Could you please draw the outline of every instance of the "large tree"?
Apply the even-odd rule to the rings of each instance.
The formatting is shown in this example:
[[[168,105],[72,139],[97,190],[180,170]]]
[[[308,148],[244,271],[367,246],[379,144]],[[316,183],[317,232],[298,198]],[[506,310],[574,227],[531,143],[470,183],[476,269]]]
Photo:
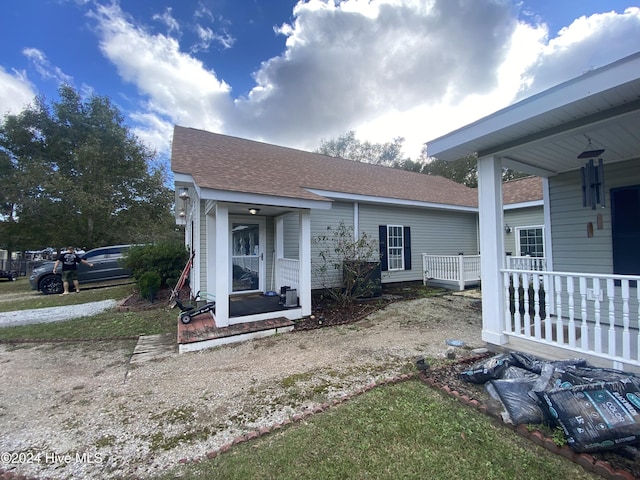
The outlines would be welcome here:
[[[14,250],[55,246],[76,245],[89,248],[109,244],[146,242],[171,234],[173,227],[171,208],[173,197],[170,190],[165,186],[166,170],[154,163],[154,154],[125,126],[123,116],[108,98],[93,95],[84,100],[72,87],[64,85],[59,90],[60,100],[49,105],[40,97],[30,106],[17,115],[7,115],[0,127],[0,181],[8,187],[0,197],[0,246]]]
[[[355,135],[355,131],[352,130],[342,135],[336,139],[322,140],[320,146],[315,152],[334,157],[338,157],[355,161],[388,166],[394,166],[399,163],[405,161],[402,157],[402,145],[405,139],[401,137],[394,138],[391,142],[381,143],[372,143],[368,141],[363,142],[357,139]]]
[[[477,171],[477,159],[476,155],[471,155],[451,162],[427,157],[426,145],[422,152],[418,163],[423,164],[422,173],[441,176],[462,184],[472,188],[477,188],[478,184]],[[502,181],[511,180],[528,176],[527,174],[504,168],[502,174]]]

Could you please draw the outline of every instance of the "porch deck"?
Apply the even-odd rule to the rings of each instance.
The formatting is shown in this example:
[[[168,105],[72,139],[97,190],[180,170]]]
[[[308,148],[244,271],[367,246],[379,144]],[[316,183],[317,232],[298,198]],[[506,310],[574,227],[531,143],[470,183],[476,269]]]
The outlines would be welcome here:
[[[282,317],[232,324],[228,326],[220,327],[216,325],[214,312],[207,312],[192,318],[190,324],[184,324],[178,319],[178,329],[177,340],[180,353],[195,351],[272,335],[293,330],[295,324],[292,320]],[[260,313],[275,312],[286,309],[278,304],[278,297],[268,297],[257,296],[249,298],[235,298],[230,300],[229,304],[231,317],[240,317]]]

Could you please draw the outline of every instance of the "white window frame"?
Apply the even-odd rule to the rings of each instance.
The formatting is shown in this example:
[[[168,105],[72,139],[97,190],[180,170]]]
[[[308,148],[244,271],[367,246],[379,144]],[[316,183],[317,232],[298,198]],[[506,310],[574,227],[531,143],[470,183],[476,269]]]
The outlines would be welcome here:
[[[405,269],[404,258],[404,248],[405,244],[404,233],[404,225],[387,225],[387,263],[388,271],[401,271]],[[401,245],[392,245],[392,238],[399,239]],[[395,232],[397,228],[399,231],[399,235],[392,235],[392,231]],[[399,267],[398,264],[398,259],[399,261]]]
[[[545,243],[545,229],[544,225],[533,225],[529,226],[521,226],[515,227],[516,241],[516,251],[519,256],[524,256],[521,249],[520,232],[523,230],[536,229],[540,229],[542,232],[542,257],[546,256],[545,252],[546,248]]]

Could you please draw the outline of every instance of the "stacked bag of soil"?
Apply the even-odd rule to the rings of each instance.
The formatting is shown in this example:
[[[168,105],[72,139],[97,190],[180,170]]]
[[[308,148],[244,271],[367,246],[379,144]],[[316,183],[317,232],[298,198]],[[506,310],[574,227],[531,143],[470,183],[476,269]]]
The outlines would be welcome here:
[[[590,367],[585,360],[577,359],[558,361],[547,361],[522,352],[513,352],[509,354],[500,354],[477,363],[461,373],[461,378],[471,383],[482,384],[496,404],[498,412],[505,422],[513,424],[539,424],[558,425],[563,429],[569,446],[576,452],[590,452],[612,449],[618,446],[640,443],[640,376],[612,369]]]

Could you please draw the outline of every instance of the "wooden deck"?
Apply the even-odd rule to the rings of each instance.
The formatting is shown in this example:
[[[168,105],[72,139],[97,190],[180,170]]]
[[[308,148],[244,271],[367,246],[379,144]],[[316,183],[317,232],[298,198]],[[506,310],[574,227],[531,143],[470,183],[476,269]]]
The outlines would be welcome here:
[[[214,317],[210,311],[192,318],[190,323],[184,325],[178,318],[178,345],[180,353],[200,350],[226,344],[239,342],[294,330],[294,322],[284,317],[280,317],[272,319],[238,324],[217,328]]]

